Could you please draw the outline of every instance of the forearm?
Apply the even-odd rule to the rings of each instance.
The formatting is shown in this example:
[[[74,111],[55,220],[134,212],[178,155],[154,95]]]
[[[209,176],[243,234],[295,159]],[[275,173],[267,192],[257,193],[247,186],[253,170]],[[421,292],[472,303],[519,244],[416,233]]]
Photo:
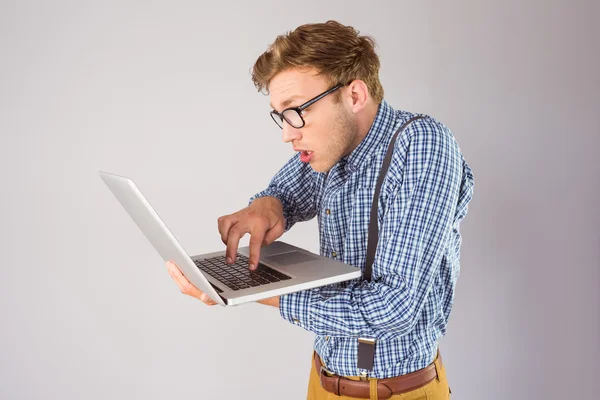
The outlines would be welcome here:
[[[360,282],[345,288],[328,288],[326,294],[320,289],[316,289],[289,294],[281,297],[280,304],[280,312],[283,318],[294,324],[321,336],[356,337],[369,337],[379,339],[390,338],[402,335],[411,330],[422,306],[411,294],[409,288],[397,279],[397,287],[392,287],[385,283],[379,282]]]

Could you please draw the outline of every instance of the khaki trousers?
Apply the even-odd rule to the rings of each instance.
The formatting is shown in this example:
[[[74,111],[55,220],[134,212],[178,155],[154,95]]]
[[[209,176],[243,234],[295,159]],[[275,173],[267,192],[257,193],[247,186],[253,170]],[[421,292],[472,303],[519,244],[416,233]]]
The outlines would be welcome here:
[[[395,395],[389,398],[391,400],[450,400],[450,390],[448,384],[444,367],[437,359],[434,362],[436,366],[438,377],[426,385],[413,391]],[[344,396],[338,396],[323,389],[320,383],[320,379],[315,366],[314,357],[314,352],[311,358],[311,369],[308,387],[307,400],[355,400],[356,398]],[[371,395],[370,399],[374,400],[378,400],[376,388],[377,378],[367,378],[371,383]],[[354,380],[360,380],[360,377],[345,377]]]

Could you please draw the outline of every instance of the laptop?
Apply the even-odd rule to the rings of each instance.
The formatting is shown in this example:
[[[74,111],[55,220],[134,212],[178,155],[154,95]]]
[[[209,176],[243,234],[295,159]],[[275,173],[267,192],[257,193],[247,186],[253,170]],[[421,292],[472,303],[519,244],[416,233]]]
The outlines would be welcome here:
[[[331,259],[281,241],[276,241],[261,249],[258,267],[255,271],[250,271],[248,266],[249,247],[240,247],[234,264],[225,264],[225,250],[204,254],[190,256],[167,227],[132,179],[103,171],[99,171],[101,177],[117,199],[153,246],[165,262],[172,259],[191,283],[217,303],[223,306],[233,306],[277,296],[359,278],[362,274],[359,268]]]

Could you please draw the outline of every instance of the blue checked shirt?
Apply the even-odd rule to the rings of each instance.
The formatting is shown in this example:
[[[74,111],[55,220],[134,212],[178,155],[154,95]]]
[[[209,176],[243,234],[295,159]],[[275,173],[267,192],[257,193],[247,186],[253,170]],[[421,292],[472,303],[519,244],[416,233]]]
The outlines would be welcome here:
[[[365,373],[373,378],[387,378],[404,374],[426,367],[436,356],[439,338],[445,334],[460,267],[459,259],[461,242],[459,223],[466,215],[473,191],[473,175],[451,131],[433,118],[428,117],[413,122],[396,140],[392,160],[381,190],[378,208],[379,239],[370,283],[360,279],[285,295],[280,297],[280,313],[284,319],[316,334],[314,346],[329,371],[342,376],[357,376]],[[327,173],[317,173],[307,164],[300,162],[298,154],[291,158],[274,177],[266,189],[252,197],[250,201],[263,196],[277,197],[283,205],[287,231],[297,222],[319,218],[320,254],[360,268],[365,268],[371,205],[378,176],[390,140],[398,128],[416,114],[393,110],[384,99],[366,137],[351,154],[343,158]],[[377,339],[374,369],[368,372],[357,368],[358,336]]]

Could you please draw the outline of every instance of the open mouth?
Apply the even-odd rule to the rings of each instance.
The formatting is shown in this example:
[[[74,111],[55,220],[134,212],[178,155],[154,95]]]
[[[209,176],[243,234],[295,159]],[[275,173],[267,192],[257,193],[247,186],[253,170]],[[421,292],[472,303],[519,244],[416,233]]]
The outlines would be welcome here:
[[[300,153],[300,157],[301,161],[307,163],[311,161],[313,157],[313,151],[301,151]]]

